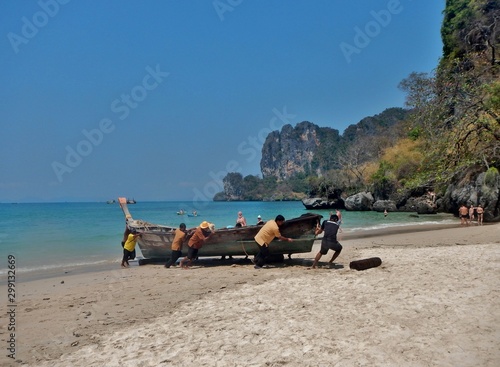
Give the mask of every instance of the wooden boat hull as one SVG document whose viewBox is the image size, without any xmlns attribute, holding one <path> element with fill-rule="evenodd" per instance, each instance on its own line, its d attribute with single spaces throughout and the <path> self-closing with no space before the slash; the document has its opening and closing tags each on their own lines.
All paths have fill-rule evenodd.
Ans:
<svg viewBox="0 0 500 367">
<path fill-rule="evenodd" d="M 231 229 L 225 230 L 217 230 L 198 252 L 198 256 L 202 257 L 213 256 L 236 256 L 255 255 L 259 249 L 253 238 L 249 234 L 255 235 L 261 227 L 251 228 L 241 234 Z M 147 231 L 146 229 L 138 240 L 138 244 L 144 257 L 151 259 L 159 259 L 163 260 L 169 257 L 171 252 L 171 246 L 174 236 L 174 231 L 168 232 Z M 294 242 L 288 242 L 276 240 L 270 243 L 270 254 L 283 254 L 306 253 L 311 251 L 315 238 L 313 228 L 312 233 L 304 234 L 299 237 L 294 237 Z M 188 246 L 186 242 L 182 249 L 182 255 L 187 255 Z M 140 231 L 144 231 L 141 227 L 136 229 Z"/>
<path fill-rule="evenodd" d="M 263 226 L 252 225 L 246 227 L 217 229 L 198 252 L 198 256 L 202 257 L 221 256 L 238 256 L 255 255 L 259 249 L 253 238 Z M 311 251 L 315 239 L 314 231 L 323 216 L 317 214 L 310 213 L 285 221 L 280 229 L 281 235 L 294 239 L 291 242 L 275 240 L 269 245 L 270 254 L 283 254 L 306 253 Z M 128 219 L 127 224 L 130 228 L 142 232 L 142 236 L 138 239 L 138 245 L 144 257 L 156 261 L 164 261 L 171 255 L 171 245 L 175 235 L 175 228 L 166 226 L 157 225 L 132 219 L 125 202 L 119 201 L 123 211 Z M 187 240 L 182 250 L 183 255 L 187 255 Z"/>
</svg>

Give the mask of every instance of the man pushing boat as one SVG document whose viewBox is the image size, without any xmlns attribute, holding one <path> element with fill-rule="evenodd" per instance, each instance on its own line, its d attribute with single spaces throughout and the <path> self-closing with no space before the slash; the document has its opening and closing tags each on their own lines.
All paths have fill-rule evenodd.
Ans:
<svg viewBox="0 0 500 367">
<path fill-rule="evenodd" d="M 259 247 L 259 251 L 256 255 L 253 261 L 255 265 L 254 268 L 256 269 L 260 269 L 264 267 L 266 258 L 269 254 L 269 245 L 275 238 L 279 238 L 281 240 L 290 242 L 294 241 L 290 238 L 285 237 L 281 235 L 279 228 L 285 221 L 285 218 L 281 215 L 277 215 L 275 220 L 270 220 L 263 225 L 265 226 L 262 227 L 254 238 Z"/>
<path fill-rule="evenodd" d="M 210 223 L 204 220 L 195 230 L 188 242 L 188 251 L 187 256 L 182 259 L 179 264 L 182 269 L 188 269 L 191 265 L 193 260 L 197 258 L 198 251 L 210 237 L 214 233 L 210 228 Z M 185 264 L 186 260 L 189 263 Z"/>
</svg>

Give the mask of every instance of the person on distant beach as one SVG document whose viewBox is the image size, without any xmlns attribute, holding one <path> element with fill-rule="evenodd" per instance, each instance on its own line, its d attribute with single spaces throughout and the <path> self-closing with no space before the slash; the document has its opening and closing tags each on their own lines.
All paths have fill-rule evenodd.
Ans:
<svg viewBox="0 0 500 367">
<path fill-rule="evenodd" d="M 459 209 L 459 216 L 461 220 L 461 225 L 468 225 L 467 216 L 468 218 L 468 208 L 463 204 L 462 204 Z"/>
<path fill-rule="evenodd" d="M 384 212 L 384 217 L 387 217 L 388 213 L 387 209 L 385 209 Z"/>
<path fill-rule="evenodd" d="M 180 223 L 179 228 L 175 230 L 175 235 L 171 247 L 171 255 L 167 262 L 164 266 L 165 268 L 169 268 L 173 265 L 175 266 L 176 261 L 182 256 L 182 245 L 186 238 L 187 234 L 186 227 L 185 223 Z"/>
<path fill-rule="evenodd" d="M 137 238 L 141 236 L 141 233 L 139 233 L 134 229 L 130 229 L 131 233 L 128 236 L 123 248 L 123 256 L 121 264 L 121 266 L 125 268 L 129 266 L 129 264 L 128 260 L 131 259 L 135 258 L 135 255 L 134 256 L 133 258 L 131 257 L 133 253 L 135 254 L 135 247 L 137 242 Z"/>
<path fill-rule="evenodd" d="M 342 223 L 342 214 L 339 209 L 336 209 L 335 213 L 339 219 L 337 223 L 338 223 L 339 227 L 339 233 L 342 233 L 342 228 L 341 230 L 340 226 Z M 331 210 L 330 212 L 330 216 L 334 215 L 334 214 Z"/>
<path fill-rule="evenodd" d="M 329 249 L 334 251 L 333 255 L 329 262 L 331 264 L 338 257 L 342 250 L 342 246 L 337 240 L 337 234 L 339 230 L 338 217 L 335 213 L 334 215 L 331 215 L 329 220 L 324 220 L 320 227 L 316 228 L 315 235 L 319 235 L 323 232 L 325 232 L 321 242 L 321 247 L 314 260 L 311 268 L 315 269 L 317 264 L 322 256 L 322 255 L 326 255 Z"/>
<path fill-rule="evenodd" d="M 240 223 L 242 227 L 247 226 L 246 220 L 241 211 L 239 211 L 238 214 L 237 221 L 236 219 L 236 224 Z"/>
<path fill-rule="evenodd" d="M 284 223 L 285 219 L 282 215 L 277 215 L 275 220 L 270 220 L 264 224 L 257 234 L 254 238 L 255 241 L 259 247 L 259 250 L 255 257 L 253 261 L 255 265 L 254 268 L 256 269 L 260 269 L 264 267 L 266 258 L 269 254 L 269 245 L 275 238 L 279 238 L 280 240 L 285 241 L 292 242 L 293 240 L 289 238 L 282 236 L 280 232 L 279 227 Z"/>
<path fill-rule="evenodd" d="M 264 225 L 265 223 L 262 219 L 262 218 L 259 214 L 257 217 L 257 221 L 256 225 Z"/>
<path fill-rule="evenodd" d="M 484 210 L 480 204 L 476 207 L 477 217 L 478 225 L 482 225 L 483 223 Z"/>
<path fill-rule="evenodd" d="M 469 217 L 469 224 L 472 224 L 472 222 L 474 219 L 474 213 L 475 209 L 473 205 L 471 205 L 468 211 Z"/>
<path fill-rule="evenodd" d="M 338 218 L 338 222 L 337 220 L 339 227 L 342 223 L 342 214 L 339 209 L 336 209 L 336 214 Z"/>
<path fill-rule="evenodd" d="M 188 242 L 188 252 L 187 256 L 182 259 L 179 264 L 182 269 L 187 269 L 197 257 L 198 251 L 210 237 L 213 233 L 210 227 L 210 223 L 203 221 L 196 229 L 191 237 Z M 189 263 L 185 264 L 186 260 Z"/>
</svg>

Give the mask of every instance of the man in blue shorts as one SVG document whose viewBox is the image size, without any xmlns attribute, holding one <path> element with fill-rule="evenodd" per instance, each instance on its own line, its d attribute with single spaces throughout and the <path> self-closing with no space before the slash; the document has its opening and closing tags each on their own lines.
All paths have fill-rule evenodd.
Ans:
<svg viewBox="0 0 500 367">
<path fill-rule="evenodd" d="M 324 235 L 321 242 L 321 247 L 315 258 L 313 263 L 312 268 L 315 269 L 317 264 L 322 256 L 327 254 L 330 249 L 334 251 L 333 255 L 329 262 L 331 264 L 339 255 L 342 249 L 342 245 L 337 241 L 337 234 L 339 230 L 339 217 L 335 214 L 331 215 L 329 220 L 325 220 L 320 227 L 316 229 L 315 234 L 316 235 L 320 234 L 324 231 Z"/>
</svg>

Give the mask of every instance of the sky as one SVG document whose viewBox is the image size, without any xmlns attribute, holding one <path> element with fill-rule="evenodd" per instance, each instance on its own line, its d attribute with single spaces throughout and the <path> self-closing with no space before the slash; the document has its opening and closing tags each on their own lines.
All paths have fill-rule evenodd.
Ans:
<svg viewBox="0 0 500 367">
<path fill-rule="evenodd" d="M 194 0 L 135 0 L 38 0 L 2 0 L 0 5 L 0 124 L 3 138 L 0 147 L 0 202 L 104 201 L 126 196 L 141 201 L 183 200 L 204 201 L 223 190 L 222 179 L 228 172 L 239 172 L 243 175 L 260 175 L 261 148 L 269 132 L 304 121 L 343 132 L 348 126 L 391 107 L 404 107 L 405 96 L 397 85 L 412 72 L 433 72 L 442 53 L 440 30 L 444 0 Z"/>
</svg>

